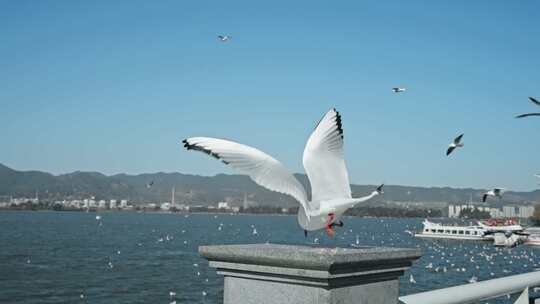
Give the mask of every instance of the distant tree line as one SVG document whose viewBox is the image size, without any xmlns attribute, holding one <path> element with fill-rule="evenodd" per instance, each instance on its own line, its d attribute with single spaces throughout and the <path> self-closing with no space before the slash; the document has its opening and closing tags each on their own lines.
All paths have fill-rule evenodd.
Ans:
<svg viewBox="0 0 540 304">
<path fill-rule="evenodd" d="M 439 209 L 413 209 L 395 208 L 376 206 L 363 206 L 350 209 L 345 213 L 346 215 L 355 216 L 390 217 L 424 217 L 422 218 L 431 217 L 441 217 L 443 212 Z"/>
<path fill-rule="evenodd" d="M 347 210 L 346 215 L 352 216 L 368 217 L 442 217 L 442 211 L 438 209 L 408 209 L 391 207 L 371 206 L 363 206 Z M 246 208 L 241 207 L 238 213 L 253 214 L 286 214 L 295 215 L 298 211 L 299 207 L 286 208 L 270 206 L 255 206 Z M 67 211 L 84 211 L 81 209 L 67 208 L 61 205 L 50 202 L 42 202 L 35 204 L 28 202 L 17 205 L 11 205 L 9 209 L 20 210 L 44 210 Z M 190 207 L 189 212 L 198 213 L 205 213 L 209 212 L 216 213 L 230 213 L 231 209 L 223 209 L 209 208 L 205 206 Z M 160 211 L 159 205 L 153 208 L 146 208 L 139 206 L 135 206 L 134 211 Z M 536 207 L 535 214 L 540 220 L 540 211 Z M 173 207 L 168 211 L 173 212 L 183 212 Z M 89 211 L 97 211 L 94 208 Z"/>
<path fill-rule="evenodd" d="M 479 209 L 472 207 L 474 208 L 466 208 L 461 210 L 459 216 L 460 218 L 473 219 L 487 219 L 491 218 L 490 213 L 487 211 L 480 211 Z"/>
</svg>

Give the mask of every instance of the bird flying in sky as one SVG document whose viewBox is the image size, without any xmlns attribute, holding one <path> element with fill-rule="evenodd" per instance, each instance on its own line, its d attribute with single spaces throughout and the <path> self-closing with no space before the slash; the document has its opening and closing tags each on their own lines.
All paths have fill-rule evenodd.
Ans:
<svg viewBox="0 0 540 304">
<path fill-rule="evenodd" d="M 219 40 L 219 41 L 224 42 L 230 41 L 229 40 L 233 37 L 226 35 L 219 35 L 217 36 Z"/>
<path fill-rule="evenodd" d="M 482 201 L 482 202 L 486 202 L 487 197 L 490 196 L 501 198 L 504 191 L 504 188 L 495 188 L 491 190 L 490 190 L 483 194 Z"/>
<path fill-rule="evenodd" d="M 392 90 L 394 93 L 398 93 L 405 92 L 406 90 L 406 88 L 405 88 L 396 87 L 392 88 Z"/>
<path fill-rule="evenodd" d="M 533 112 L 531 113 L 527 113 L 515 116 L 517 117 L 515 118 L 522 118 L 532 116 L 540 116 L 540 112 Z M 532 97 L 528 97 L 530 101 L 537 105 L 538 106 L 540 106 L 540 101 Z"/>
<path fill-rule="evenodd" d="M 460 135 L 456 137 L 453 141 L 448 147 L 446 154 L 447 156 L 451 154 L 457 147 L 462 147 L 465 145 L 461 143 L 461 140 L 464 134 L 460 134 Z"/>
</svg>

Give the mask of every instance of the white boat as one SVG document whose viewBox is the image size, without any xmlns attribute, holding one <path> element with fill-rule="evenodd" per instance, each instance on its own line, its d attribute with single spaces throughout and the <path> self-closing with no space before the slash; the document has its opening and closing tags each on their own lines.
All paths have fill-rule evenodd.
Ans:
<svg viewBox="0 0 540 304">
<path fill-rule="evenodd" d="M 525 245 L 536 246 L 540 246 L 540 234 L 532 234 L 527 237 L 527 238 L 524 242 Z"/>
<path fill-rule="evenodd" d="M 478 221 L 478 225 L 484 228 L 488 231 L 493 232 L 520 232 L 524 230 L 524 229 L 521 225 L 517 224 L 515 220 L 510 219 L 504 220 L 498 219 L 500 220 L 495 220 L 489 219 L 491 220 L 482 221 Z"/>
<path fill-rule="evenodd" d="M 493 239 L 494 243 L 492 243 L 496 246 L 507 247 L 514 247 L 525 242 L 528 237 L 527 235 L 520 232 L 497 232 L 493 234 Z"/>
<path fill-rule="evenodd" d="M 450 239 L 473 240 L 489 240 L 484 237 L 486 229 L 481 226 L 459 226 L 443 225 L 439 223 L 435 223 L 431 222 L 426 219 L 423 223 L 424 226 L 422 232 L 415 234 L 415 237 L 426 238 L 439 238 Z"/>
<path fill-rule="evenodd" d="M 438 238 L 464 240 L 493 240 L 495 232 L 511 232 L 511 233 L 523 231 L 523 227 L 514 223 L 513 221 L 495 225 L 491 222 L 478 222 L 477 225 L 466 226 L 446 225 L 431 222 L 426 219 L 423 223 L 424 226 L 422 232 L 415 234 L 415 237 L 428 238 Z"/>
</svg>

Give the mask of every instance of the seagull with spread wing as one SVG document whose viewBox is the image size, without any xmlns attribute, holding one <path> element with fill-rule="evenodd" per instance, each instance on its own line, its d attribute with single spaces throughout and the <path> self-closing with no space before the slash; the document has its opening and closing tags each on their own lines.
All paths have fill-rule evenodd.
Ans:
<svg viewBox="0 0 540 304">
<path fill-rule="evenodd" d="M 482 202 L 486 202 L 487 197 L 489 196 L 498 197 L 499 199 L 502 198 L 502 195 L 505 190 L 504 188 L 495 188 L 491 190 L 490 190 L 483 194 L 482 201 Z"/>
<path fill-rule="evenodd" d="M 540 113 L 527 113 L 523 114 L 516 116 L 516 118 L 522 118 L 532 116 L 540 116 Z M 539 101 L 532 97 L 528 97 L 530 101 L 539 106 L 540 106 L 540 101 Z"/>
<path fill-rule="evenodd" d="M 295 177 L 278 161 L 269 155 L 259 150 L 249 146 L 226 140 L 206 137 L 194 137 L 183 140 L 184 147 L 189 150 L 194 150 L 204 152 L 243 173 L 247 175 L 258 184 L 270 190 L 290 195 L 300 203 L 298 214 L 298 221 L 306 236 L 308 231 L 312 231 L 324 228 L 329 236 L 334 236 L 334 226 L 343 226 L 341 218 L 345 211 L 359 203 L 364 202 L 382 193 L 383 184 L 368 196 L 357 198 L 352 197 L 348 174 L 345 163 L 343 150 L 344 142 L 341 115 L 333 108 L 325 114 L 308 140 L 303 153 L 303 164 L 311 185 L 312 193 L 310 201 L 305 189 Z"/>
<path fill-rule="evenodd" d="M 461 143 L 461 140 L 464 134 L 460 134 L 462 135 L 457 136 L 453 141 L 448 147 L 446 154 L 447 156 L 451 154 L 457 147 L 462 147 L 465 145 Z"/>
<path fill-rule="evenodd" d="M 217 37 L 220 42 L 225 42 L 229 41 L 232 37 L 227 35 L 218 35 Z"/>
<path fill-rule="evenodd" d="M 392 91 L 395 93 L 399 93 L 407 91 L 406 90 L 406 88 L 399 87 L 395 87 L 393 89 L 392 87 Z"/>
</svg>

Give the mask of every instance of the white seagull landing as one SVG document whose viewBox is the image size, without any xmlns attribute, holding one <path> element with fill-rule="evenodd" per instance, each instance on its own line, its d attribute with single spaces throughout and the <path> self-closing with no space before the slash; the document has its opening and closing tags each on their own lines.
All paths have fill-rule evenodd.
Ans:
<svg viewBox="0 0 540 304">
<path fill-rule="evenodd" d="M 527 113 L 516 116 L 515 118 L 522 118 L 532 116 L 540 116 L 540 113 L 536 112 L 537 113 Z M 540 106 L 540 101 L 539 101 L 532 97 L 528 97 L 530 101 L 537 105 L 538 106 Z"/>
<path fill-rule="evenodd" d="M 230 41 L 229 40 L 233 37 L 226 35 L 218 35 L 217 37 L 219 41 L 224 42 Z"/>
<path fill-rule="evenodd" d="M 494 189 L 487 191 L 489 192 L 484 193 L 482 198 L 482 202 L 486 202 L 487 197 L 490 196 L 501 198 L 503 193 L 506 190 L 503 188 L 494 188 Z"/>
<path fill-rule="evenodd" d="M 382 193 L 382 185 L 369 195 L 361 198 L 352 198 L 349 180 L 344 158 L 343 146 L 344 142 L 341 115 L 333 108 L 325 114 L 309 138 L 305 147 L 303 155 L 303 164 L 311 185 L 312 193 L 311 200 L 308 200 L 307 194 L 304 188 L 296 178 L 277 160 L 265 153 L 255 148 L 227 140 L 204 137 L 194 137 L 183 140 L 184 147 L 190 150 L 200 151 L 208 154 L 239 171 L 250 176 L 250 178 L 258 184 L 270 190 L 290 195 L 300 203 L 301 207 L 298 212 L 298 221 L 307 237 L 307 232 L 325 228 L 329 236 L 334 236 L 334 226 L 344 226 L 340 219 L 345 211 L 359 203 L 364 202 Z"/>
<path fill-rule="evenodd" d="M 392 88 L 392 90 L 394 93 L 398 93 L 405 92 L 406 90 L 406 88 L 405 88 L 396 87 Z"/>
<path fill-rule="evenodd" d="M 446 153 L 447 156 L 451 154 L 457 147 L 462 147 L 465 145 L 461 143 L 461 140 L 464 134 L 460 134 L 462 135 L 457 136 L 449 146 Z"/>
</svg>

